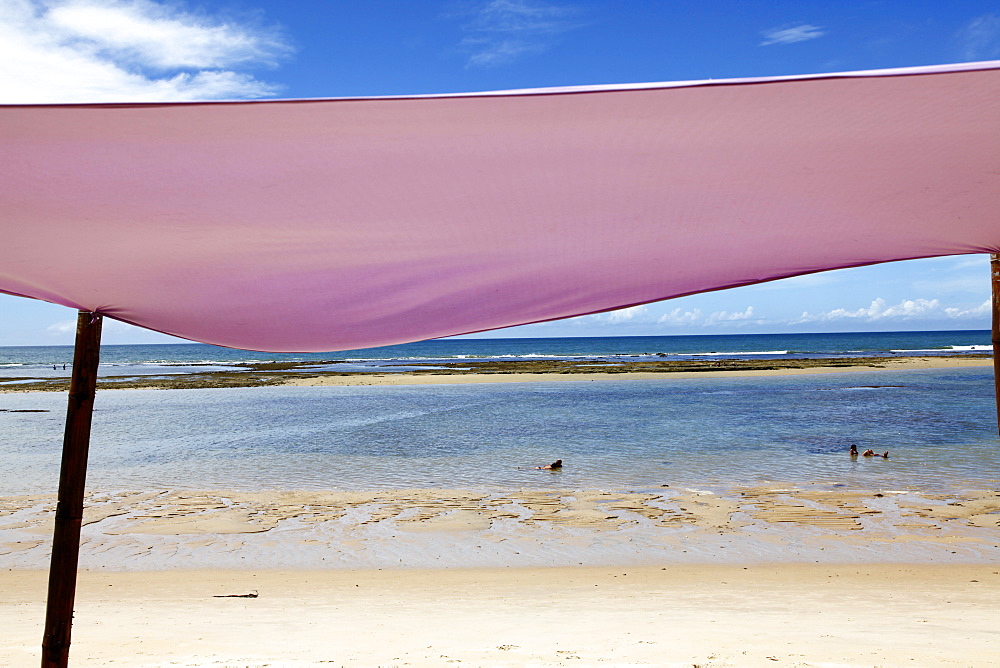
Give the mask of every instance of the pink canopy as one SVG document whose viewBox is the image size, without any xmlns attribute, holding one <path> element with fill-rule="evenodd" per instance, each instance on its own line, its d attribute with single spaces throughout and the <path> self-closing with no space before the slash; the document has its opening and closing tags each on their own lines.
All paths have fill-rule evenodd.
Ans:
<svg viewBox="0 0 1000 668">
<path fill-rule="evenodd" d="M 402 98 L 152 104 L 0 106 L 0 290 L 102 314 L 180 337 L 219 345 L 274 351 L 317 351 L 382 345 L 554 319 L 823 270 L 920 257 L 1000 251 L 1000 62 L 817 76 Z"/>
</svg>

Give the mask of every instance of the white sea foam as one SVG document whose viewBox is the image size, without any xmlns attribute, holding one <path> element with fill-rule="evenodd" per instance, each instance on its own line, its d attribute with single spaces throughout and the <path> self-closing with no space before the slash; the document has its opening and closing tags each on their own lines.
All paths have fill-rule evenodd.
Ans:
<svg viewBox="0 0 1000 668">
<path fill-rule="evenodd" d="M 469 355 L 464 357 L 476 358 L 477 357 L 487 357 L 490 359 L 518 359 L 529 358 L 552 359 L 562 359 L 578 357 L 588 357 L 584 355 L 562 355 L 535 353 L 527 353 L 525 354 L 509 354 L 490 356 L 479 356 Z"/>
<path fill-rule="evenodd" d="M 685 355 L 694 356 L 730 356 L 753 355 L 786 355 L 790 352 L 787 350 L 776 350 L 772 351 L 749 351 L 727 352 L 710 352 L 688 353 Z"/>
<path fill-rule="evenodd" d="M 923 349 L 892 349 L 891 352 L 896 353 L 936 353 L 959 352 L 993 352 L 993 345 L 969 345 L 967 346 L 951 346 L 939 348 Z"/>
<path fill-rule="evenodd" d="M 568 355 L 533 353 L 523 354 L 502 354 L 492 355 L 470 354 L 446 354 L 435 356 L 410 356 L 376 357 L 346 358 L 339 360 L 330 360 L 335 363 L 348 362 L 352 363 L 371 362 L 399 362 L 403 361 L 416 362 L 447 360 L 510 359 L 583 359 L 598 357 L 637 356 L 636 354 L 614 355 L 591 354 L 585 355 Z M 645 357 L 656 353 L 644 353 Z"/>
</svg>

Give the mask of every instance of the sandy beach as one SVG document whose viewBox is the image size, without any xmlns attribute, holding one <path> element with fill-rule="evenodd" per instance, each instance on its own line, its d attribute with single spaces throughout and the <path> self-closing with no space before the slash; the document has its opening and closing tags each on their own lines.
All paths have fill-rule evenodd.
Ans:
<svg viewBox="0 0 1000 668">
<path fill-rule="evenodd" d="M 81 574 L 71 657 L 73 665 L 88 666 L 635 666 L 991 666 L 1000 650 L 999 581 L 997 565 L 784 565 L 597 568 L 356 571 L 206 571 Z M 34 666 L 42 633 L 44 573 L 36 571 L 0 572 L 2 642 L 0 662 L 11 667 Z"/>
<path fill-rule="evenodd" d="M 375 492 L 156 492 L 89 495 L 86 511 L 73 649 L 74 665 L 177 666 L 430 666 L 458 664 L 477 666 L 765 666 L 989 666 L 1000 648 L 1000 491 L 988 490 L 957 497 L 931 494 L 757 487 L 722 496 L 695 490 L 666 490 L 661 494 L 527 490 L 492 494 L 462 490 L 383 490 Z M 35 666 L 44 616 L 45 572 L 53 497 L 3 498 L 0 514 L 0 665 Z"/>
</svg>

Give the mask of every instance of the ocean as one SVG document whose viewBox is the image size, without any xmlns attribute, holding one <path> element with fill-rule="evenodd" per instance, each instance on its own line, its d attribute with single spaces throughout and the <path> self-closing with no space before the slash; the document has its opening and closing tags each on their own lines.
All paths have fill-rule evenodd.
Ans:
<svg viewBox="0 0 1000 668">
<path fill-rule="evenodd" d="M 995 488 L 1000 477 L 1000 454 L 990 367 L 896 371 L 879 370 L 792 376 L 479 384 L 100 391 L 96 401 L 88 483 L 91 490 L 206 489 L 312 489 L 459 488 L 497 490 L 522 488 L 652 490 L 667 486 L 717 490 L 760 484 L 818 484 L 830 487 L 938 490 Z M 659 356 L 800 357 L 888 356 L 990 351 L 989 331 L 958 332 L 533 339 L 450 339 L 365 351 L 303 355 L 276 355 L 223 349 L 199 344 L 108 346 L 102 350 L 102 375 L 180 373 L 206 365 L 288 359 L 371 368 L 394 362 L 484 358 Z M 52 493 L 56 488 L 66 399 L 64 393 L 0 393 L 0 495 Z M 71 350 L 63 347 L 0 348 L 2 378 L 50 377 L 71 361 Z M 853 442 L 861 449 L 889 450 L 890 459 L 848 458 L 847 449 Z M 559 458 L 566 464 L 559 473 L 531 469 Z"/>
<path fill-rule="evenodd" d="M 622 357 L 688 359 L 764 359 L 825 358 L 870 356 L 940 355 L 992 351 L 989 330 L 852 333 L 605 337 L 518 338 L 452 338 L 367 349 L 314 353 L 267 353 L 224 348 L 202 344 L 130 345 L 102 345 L 100 375 L 156 375 L 202 371 L 221 365 L 273 361 L 332 363 L 335 370 L 348 371 L 363 370 L 404 371 L 406 362 L 430 363 L 460 359 L 575 359 L 591 357 L 602 360 Z M 72 346 L 31 346 L 23 347 L 0 347 L 0 386 L 16 377 L 47 378 L 68 376 L 73 354 Z"/>
</svg>

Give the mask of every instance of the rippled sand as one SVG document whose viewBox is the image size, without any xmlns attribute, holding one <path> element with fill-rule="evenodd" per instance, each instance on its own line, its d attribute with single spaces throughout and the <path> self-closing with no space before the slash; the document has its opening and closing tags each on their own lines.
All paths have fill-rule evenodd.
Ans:
<svg viewBox="0 0 1000 668">
<path fill-rule="evenodd" d="M 532 490 L 486 492 L 466 490 L 385 490 L 366 492 L 273 492 L 181 491 L 101 493 L 87 497 L 81 557 L 82 567 L 121 570 L 222 567 L 289 568 L 489 567 L 675 563 L 840 562 L 908 562 L 939 563 L 1000 561 L 1000 491 L 983 491 L 954 496 L 896 491 L 846 491 L 841 489 L 753 487 L 721 495 L 692 489 L 665 489 L 661 492 Z M 0 498 L 0 568 L 44 568 L 47 563 L 55 500 L 50 495 Z"/>
</svg>

